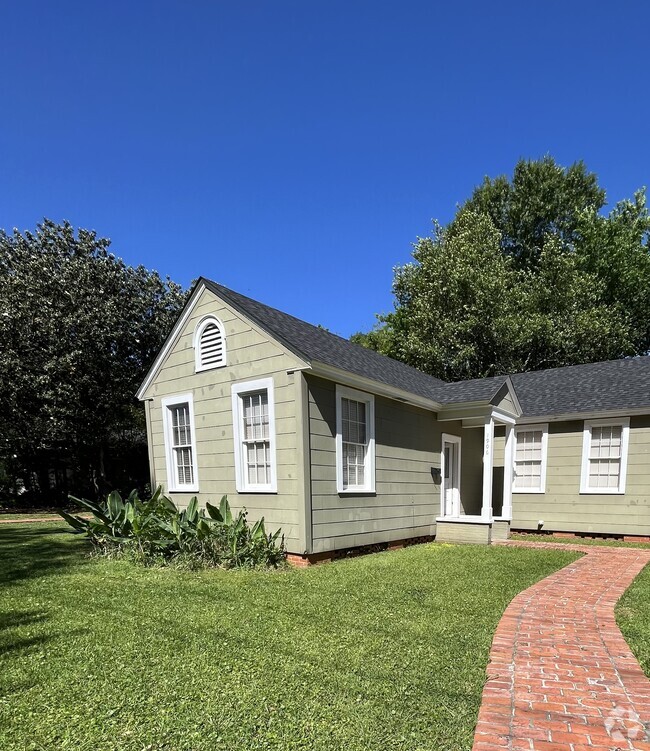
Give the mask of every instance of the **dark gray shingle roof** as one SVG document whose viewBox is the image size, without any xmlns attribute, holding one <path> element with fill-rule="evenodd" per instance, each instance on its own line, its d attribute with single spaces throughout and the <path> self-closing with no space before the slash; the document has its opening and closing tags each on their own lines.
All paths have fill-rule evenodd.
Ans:
<svg viewBox="0 0 650 751">
<path fill-rule="evenodd" d="M 437 400 L 437 393 L 446 386 L 444 382 L 407 365 L 353 343 L 346 339 L 240 294 L 207 279 L 201 279 L 207 288 L 230 303 L 233 307 L 257 323 L 298 355 L 310 361 L 317 361 L 379 382 L 431 400 Z"/>
<path fill-rule="evenodd" d="M 508 376 L 498 376 L 492 378 L 476 379 L 451 383 L 446 383 L 440 391 L 438 401 L 443 404 L 449 404 L 457 402 L 489 402 L 498 392 L 507 380 Z"/>
<path fill-rule="evenodd" d="M 201 278 L 205 286 L 270 333 L 298 355 L 309 361 L 317 361 L 443 404 L 490 401 L 506 382 L 506 376 L 447 383 L 400 362 L 367 349 L 329 332 L 206 279 Z M 634 358 L 510 375 L 524 417 L 545 416 L 597 411 L 612 411 L 650 407 L 650 356 Z"/>
<path fill-rule="evenodd" d="M 597 411 L 612 411 L 650 407 L 650 356 L 572 366 L 519 374 L 511 376 L 524 416 L 545 416 Z"/>
</svg>

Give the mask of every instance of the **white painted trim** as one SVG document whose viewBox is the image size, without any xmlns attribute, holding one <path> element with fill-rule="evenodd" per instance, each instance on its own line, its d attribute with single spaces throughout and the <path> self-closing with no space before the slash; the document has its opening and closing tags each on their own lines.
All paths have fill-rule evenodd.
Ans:
<svg viewBox="0 0 650 751">
<path fill-rule="evenodd" d="M 337 493 L 349 495 L 375 492 L 375 430 L 374 395 L 349 388 L 336 383 L 336 471 Z M 344 487 L 343 480 L 342 422 L 341 398 L 346 398 L 366 403 L 366 426 L 368 443 L 365 460 L 365 475 L 366 481 L 364 486 L 352 486 Z"/>
<path fill-rule="evenodd" d="M 483 455 L 483 473 L 482 504 L 481 515 L 485 520 L 492 520 L 492 494 L 493 472 L 494 418 L 491 415 L 485 419 L 484 428 Z"/>
<path fill-rule="evenodd" d="M 165 397 L 161 400 L 167 479 L 167 492 L 199 492 L 198 461 L 196 446 L 196 435 L 192 393 L 188 393 Z M 177 468 L 174 456 L 174 449 L 171 431 L 170 414 L 170 408 L 180 405 L 187 403 L 190 419 L 192 463 L 194 482 L 190 484 L 179 484 L 177 474 Z"/>
<path fill-rule="evenodd" d="M 227 346 L 225 329 L 221 320 L 213 314 L 207 314 L 200 319 L 196 325 L 193 340 L 193 346 L 195 353 L 195 373 L 218 368 L 225 367 L 227 363 Z M 201 365 L 201 352 L 200 343 L 203 332 L 207 326 L 214 323 L 220 331 L 222 344 L 222 355 L 221 360 L 215 363 L 207 365 Z"/>
<path fill-rule="evenodd" d="M 436 522 L 468 523 L 475 524 L 491 524 L 493 520 L 491 519 L 486 519 L 482 516 L 478 515 L 463 515 L 459 516 L 436 517 Z"/>
<path fill-rule="evenodd" d="M 516 419 L 498 408 L 493 408 L 491 413 L 494 420 L 501 423 L 508 425 L 516 425 Z"/>
<path fill-rule="evenodd" d="M 436 412 L 442 408 L 441 404 L 432 399 L 418 396 L 409 392 L 380 382 L 364 376 L 360 376 L 345 370 L 316 361 L 313 361 L 309 372 L 326 379 L 345 386 L 361 390 L 365 392 L 389 398 Z"/>
<path fill-rule="evenodd" d="M 647 407 L 610 410 L 554 414 L 533 416 L 524 418 L 526 424 L 530 424 L 542 422 L 559 422 L 581 420 L 603 420 L 636 416 L 650 415 L 650 403 Z"/>
<path fill-rule="evenodd" d="M 180 336 L 182 331 L 193 312 L 203 292 L 207 291 L 229 311 L 234 315 L 249 324 L 253 330 L 272 341 L 286 354 L 297 362 L 297 368 L 307 368 L 311 364 L 281 341 L 273 334 L 258 324 L 228 300 L 210 288 L 201 280 L 191 294 L 181 315 L 175 324 L 136 394 L 137 398 L 141 400 L 145 398 L 145 394 L 157 375 L 161 366 Z"/>
<path fill-rule="evenodd" d="M 176 342 L 182 330 L 192 313 L 202 292 L 206 289 L 204 283 L 199 283 L 187 302 L 185 309 L 177 321 L 147 374 L 136 394 L 137 399 L 143 400 L 146 391 L 153 380 L 163 362 Z"/>
<path fill-rule="evenodd" d="M 584 420 L 580 490 L 580 494 L 605 495 L 625 495 L 630 425 L 630 417 L 620 417 L 622 418 Z M 589 477 L 589 456 L 592 428 L 602 426 L 618 426 L 622 427 L 621 438 L 621 451 L 620 464 L 619 485 L 617 489 L 599 488 L 592 488 L 588 485 Z"/>
<path fill-rule="evenodd" d="M 460 518 L 461 496 L 461 469 L 462 441 L 461 437 L 453 434 L 441 433 L 441 460 L 440 507 L 441 517 L 443 520 L 452 519 Z M 452 500 L 452 508 L 454 512 L 448 516 L 445 515 L 446 492 L 445 473 L 446 475 L 445 444 L 448 443 L 456 446 L 457 462 L 456 472 L 457 476 L 456 492 Z"/>
<path fill-rule="evenodd" d="M 273 378 L 268 378 L 260 379 L 233 384 L 231 388 L 232 411 L 236 488 L 238 493 L 277 493 L 276 434 L 274 400 L 274 387 Z M 242 429 L 241 431 L 243 417 L 241 395 L 257 391 L 267 390 L 269 415 L 269 446 L 271 457 L 271 483 L 250 485 L 247 480 L 246 465 L 243 453 Z"/>
<path fill-rule="evenodd" d="M 513 503 L 512 494 L 514 471 L 515 428 L 513 425 L 506 425 L 505 430 L 504 463 L 504 473 L 503 488 L 502 509 L 500 517 L 493 517 L 496 519 L 502 519 L 511 520 Z"/>
<path fill-rule="evenodd" d="M 512 494 L 544 494 L 546 485 L 548 442 L 548 438 L 549 428 L 548 423 L 539 423 L 537 424 L 519 424 L 514 427 L 514 441 L 512 459 L 512 466 L 513 470 L 512 479 Z M 523 433 L 531 431 L 537 431 L 542 430 L 542 452 L 540 474 L 540 488 L 515 488 L 515 472 L 514 468 L 516 455 L 516 441 L 518 433 Z"/>
</svg>

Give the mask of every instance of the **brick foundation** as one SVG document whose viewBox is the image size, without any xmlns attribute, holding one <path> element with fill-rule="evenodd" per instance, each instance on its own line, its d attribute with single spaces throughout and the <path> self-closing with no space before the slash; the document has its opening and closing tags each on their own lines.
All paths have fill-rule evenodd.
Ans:
<svg viewBox="0 0 650 751">
<path fill-rule="evenodd" d="M 313 554 L 304 554 L 288 553 L 286 557 L 288 563 L 293 566 L 300 568 L 326 563 L 336 560 L 385 551 L 393 551 L 416 544 L 428 543 L 434 541 L 434 535 L 423 536 L 363 546 L 359 546 Z"/>
</svg>

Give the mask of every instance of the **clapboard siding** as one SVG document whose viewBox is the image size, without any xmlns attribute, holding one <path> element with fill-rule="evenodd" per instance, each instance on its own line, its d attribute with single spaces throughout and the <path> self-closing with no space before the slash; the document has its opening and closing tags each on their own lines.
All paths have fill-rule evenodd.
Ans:
<svg viewBox="0 0 650 751">
<path fill-rule="evenodd" d="M 251 520 L 264 516 L 269 529 L 282 528 L 289 550 L 299 552 L 299 481 L 296 462 L 297 442 L 294 375 L 286 373 L 298 365 L 298 361 L 269 338 L 262 334 L 242 317 L 210 292 L 205 290 L 144 397 L 150 399 L 150 436 L 153 482 L 167 488 L 167 478 L 161 401 L 163 397 L 187 393 L 193 393 L 199 487 L 198 498 L 201 503 L 218 501 L 223 494 L 227 495 L 234 509 L 245 507 Z M 275 404 L 278 490 L 277 494 L 237 493 L 235 483 L 231 388 L 233 383 L 267 377 L 273 377 Z M 206 314 L 216 315 L 224 325 L 227 353 L 227 366 L 195 373 L 193 340 L 196 324 Z M 181 507 L 186 505 L 193 493 L 172 493 L 173 500 Z"/>
<path fill-rule="evenodd" d="M 376 452 L 376 493 L 371 495 L 338 495 L 336 488 L 336 430 L 335 383 L 307 375 L 309 391 L 309 408 L 313 540 L 314 552 L 319 552 L 431 534 L 435 533 L 435 520 L 439 513 L 439 486 L 431 471 L 440 467 L 440 425 L 433 413 L 381 397 L 375 396 Z"/>
<path fill-rule="evenodd" d="M 513 494 L 513 528 L 537 530 L 539 521 L 543 521 L 543 530 L 623 534 L 650 535 L 650 416 L 631 417 L 626 489 L 625 495 L 580 494 L 580 481 L 583 435 L 583 421 L 553 423 L 549 425 L 546 489 L 544 494 Z"/>
</svg>

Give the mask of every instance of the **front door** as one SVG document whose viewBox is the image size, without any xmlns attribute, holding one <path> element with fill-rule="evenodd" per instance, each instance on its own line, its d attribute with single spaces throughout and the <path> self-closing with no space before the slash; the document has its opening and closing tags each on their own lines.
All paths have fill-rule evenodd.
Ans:
<svg viewBox="0 0 650 751">
<path fill-rule="evenodd" d="M 453 436 L 445 436 L 442 443 L 443 453 L 443 486 L 442 490 L 444 509 L 444 516 L 455 517 L 460 516 L 460 438 Z"/>
</svg>

